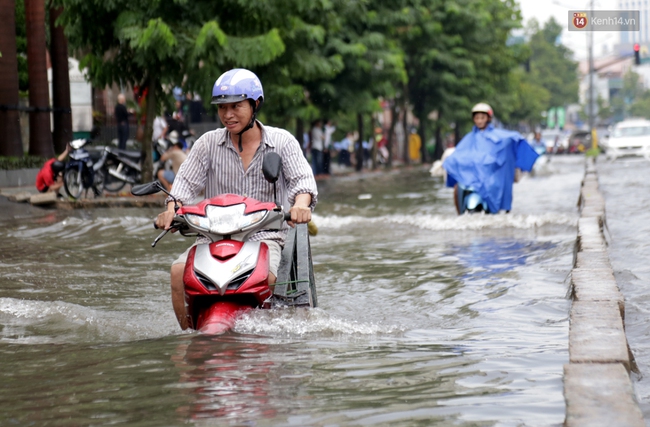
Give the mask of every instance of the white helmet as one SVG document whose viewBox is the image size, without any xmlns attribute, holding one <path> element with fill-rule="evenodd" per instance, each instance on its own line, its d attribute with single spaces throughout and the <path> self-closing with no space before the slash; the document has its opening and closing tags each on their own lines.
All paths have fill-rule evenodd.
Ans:
<svg viewBox="0 0 650 427">
<path fill-rule="evenodd" d="M 477 103 L 472 109 L 472 116 L 476 113 L 484 113 L 488 115 L 490 119 L 491 118 L 493 117 L 493 111 L 491 107 L 486 103 Z"/>
<path fill-rule="evenodd" d="M 176 144 L 179 140 L 179 136 L 178 132 L 174 130 L 175 131 L 170 132 L 169 136 L 168 134 L 168 139 L 174 144 Z"/>
</svg>

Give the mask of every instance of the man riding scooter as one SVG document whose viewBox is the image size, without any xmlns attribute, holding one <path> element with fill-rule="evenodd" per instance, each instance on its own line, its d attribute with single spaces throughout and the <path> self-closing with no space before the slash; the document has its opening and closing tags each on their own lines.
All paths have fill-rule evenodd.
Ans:
<svg viewBox="0 0 650 427">
<path fill-rule="evenodd" d="M 454 199 L 457 212 L 461 214 L 466 211 L 475 212 L 482 211 L 495 214 L 502 210 L 511 211 L 513 185 L 517 180 L 517 170 L 530 171 L 538 156 L 531 146 L 519 133 L 495 128 L 492 122 L 494 114 L 492 109 L 487 103 L 478 103 L 472 109 L 473 129 L 457 145 L 455 151 L 443 162 L 443 167 L 447 172 L 447 187 L 454 187 Z"/>
<path fill-rule="evenodd" d="M 309 222 L 317 200 L 317 187 L 312 171 L 303 154 L 299 143 L 291 133 L 283 129 L 267 126 L 255 119 L 264 99 L 263 88 L 257 76 L 247 69 L 233 69 L 221 75 L 214 84 L 211 102 L 218 105 L 218 115 L 224 127 L 206 133 L 197 140 L 175 178 L 171 193 L 181 204 L 190 204 L 204 190 L 206 199 L 227 193 L 237 194 L 263 201 L 275 200 L 274 187 L 265 180 L 262 171 L 262 161 L 266 152 L 277 152 L 282 158 L 282 179 L 278 180 L 277 197 L 280 201 L 286 200 L 291 206 L 291 225 Z M 172 304 L 181 328 L 187 330 L 188 322 L 184 299 L 183 273 L 189 249 L 172 263 L 171 272 Z M 259 231 L 250 238 L 267 244 L 270 255 L 269 286 L 275 283 L 282 250 L 288 229 L 278 231 Z M 157 216 L 156 225 L 162 229 L 169 230 L 175 214 L 175 202 L 171 197 L 166 200 L 167 210 Z M 199 238 L 197 243 L 207 243 Z"/>
</svg>

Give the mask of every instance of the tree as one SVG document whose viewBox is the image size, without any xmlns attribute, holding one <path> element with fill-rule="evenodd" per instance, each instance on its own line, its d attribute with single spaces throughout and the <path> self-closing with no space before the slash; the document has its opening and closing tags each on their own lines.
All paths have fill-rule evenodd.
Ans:
<svg viewBox="0 0 650 427">
<path fill-rule="evenodd" d="M 263 33 L 253 25 L 244 25 L 238 29 L 246 34 L 229 37 L 220 24 L 241 18 L 252 20 L 264 13 L 265 4 L 255 5 L 225 1 L 217 3 L 208 0 L 160 2 L 156 0 L 145 0 L 137 2 L 92 0 L 57 0 L 57 4 L 65 7 L 60 19 L 65 26 L 70 45 L 85 52 L 80 67 L 87 67 L 91 81 L 99 87 L 115 83 L 135 85 L 147 89 L 146 108 L 146 122 L 142 149 L 143 181 L 152 180 L 152 154 L 151 140 L 153 119 L 159 109 L 163 86 L 172 87 L 180 85 L 190 76 L 195 83 L 199 78 L 203 83 L 198 92 L 205 96 L 220 73 L 235 66 L 250 67 L 268 62 L 280 54 L 284 47 L 275 29 Z M 249 15 L 245 9 L 249 7 L 258 7 L 259 14 Z M 186 84 L 186 88 L 194 89 L 197 85 Z"/>
<path fill-rule="evenodd" d="M 19 157 L 23 155 L 18 107 L 19 101 L 19 88 L 18 67 L 16 43 L 16 31 L 14 13 L 6 13 L 0 28 L 0 156 L 14 156 Z M 11 11 L 15 10 L 14 0 L 0 0 L 0 10 Z"/>
<path fill-rule="evenodd" d="M 552 18 L 540 30 L 538 22 L 532 19 L 529 24 L 528 31 L 531 35 L 529 45 L 531 50 L 530 63 L 530 72 L 532 80 L 545 89 L 550 95 L 547 108 L 567 105 L 578 101 L 579 83 L 577 69 L 577 63 L 571 59 L 572 53 L 570 49 L 558 42 L 564 28 Z"/>
<path fill-rule="evenodd" d="M 27 58 L 28 62 L 30 115 L 29 124 L 30 133 L 29 154 L 48 158 L 54 156 L 54 151 L 50 129 L 49 92 L 47 76 L 46 59 L 45 14 L 45 0 L 25 0 L 26 25 L 27 33 Z"/>
<path fill-rule="evenodd" d="M 320 82 L 319 91 L 315 91 L 314 103 L 330 117 L 337 111 L 343 111 L 352 115 L 367 115 L 380 110 L 379 99 L 393 99 L 403 88 L 407 78 L 401 49 L 397 45 L 387 34 L 392 22 L 387 17 L 394 13 L 392 3 L 379 0 L 365 2 L 345 2 L 337 8 L 340 29 L 329 34 L 325 47 L 327 52 L 336 52 L 342 60 L 343 67 L 337 75 L 330 79 Z M 363 147 L 359 144 L 356 151 L 356 166 L 359 171 L 363 163 Z M 387 167 L 392 165 L 392 132 L 388 132 L 389 157 Z M 359 138 L 363 140 L 364 132 L 363 119 L 357 118 Z M 398 116 L 394 113 L 393 120 L 389 127 L 393 131 Z"/>
<path fill-rule="evenodd" d="M 49 17 L 50 21 L 51 60 L 52 66 L 52 90 L 53 112 L 54 125 L 53 130 L 53 136 L 55 151 L 59 153 L 64 151 L 68 142 L 72 139 L 73 135 L 72 130 L 72 115 L 70 97 L 70 87 L 67 40 L 64 34 L 63 27 L 55 23 L 63 10 L 59 7 L 50 9 Z"/>
<path fill-rule="evenodd" d="M 520 68 L 512 71 L 510 75 L 512 87 L 508 92 L 510 101 L 504 103 L 510 107 L 506 117 L 510 123 L 526 122 L 533 129 L 539 126 L 543 112 L 547 110 L 551 96 L 546 89 L 535 82 L 529 73 Z"/>
<path fill-rule="evenodd" d="M 641 76 L 630 69 L 623 77 L 623 86 L 612 100 L 612 106 L 615 113 L 620 117 L 625 118 L 637 116 L 644 117 L 648 113 L 645 109 L 647 105 L 647 92 L 643 88 Z"/>
<path fill-rule="evenodd" d="M 489 101 L 496 109 L 501 103 L 501 96 L 508 91 L 508 73 L 516 64 L 514 54 L 506 43 L 511 30 L 520 25 L 520 16 L 516 3 L 512 0 L 424 0 L 410 2 L 403 10 L 405 24 L 399 28 L 398 37 L 406 55 L 406 67 L 408 74 L 408 96 L 420 124 L 419 133 L 423 141 L 427 141 L 426 134 L 429 113 L 437 111 L 438 120 L 457 123 L 470 123 L 470 106 L 479 101 Z M 422 159 L 427 161 L 426 144 L 422 144 Z"/>
</svg>

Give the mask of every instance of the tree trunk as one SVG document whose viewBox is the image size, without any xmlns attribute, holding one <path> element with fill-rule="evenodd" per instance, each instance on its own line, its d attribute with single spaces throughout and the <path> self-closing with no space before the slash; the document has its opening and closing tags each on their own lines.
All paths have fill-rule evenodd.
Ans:
<svg viewBox="0 0 650 427">
<path fill-rule="evenodd" d="M 419 116 L 419 125 L 420 123 L 419 133 L 421 137 L 421 159 L 422 163 L 427 163 L 427 158 L 428 158 L 426 150 L 426 120 L 428 119 L 423 111 Z"/>
<path fill-rule="evenodd" d="M 363 148 L 364 132 L 363 114 L 358 112 L 357 116 L 358 134 L 359 134 L 357 143 L 356 152 L 356 170 L 361 171 L 363 167 L 364 159 L 364 150 Z"/>
<path fill-rule="evenodd" d="M 442 124 L 439 116 L 436 124 L 435 137 L 436 139 L 434 152 L 434 156 L 433 160 L 440 160 L 445 149 L 443 140 L 442 135 Z"/>
<path fill-rule="evenodd" d="M 0 156 L 23 157 L 23 152 L 18 108 L 19 100 L 19 87 L 15 25 L 15 0 L 0 0 L 0 9 L 5 11 L 2 25 L 0 25 L 0 52 L 2 56 L 0 60 Z"/>
<path fill-rule="evenodd" d="M 421 146 L 420 150 L 421 154 L 421 161 L 424 165 L 428 160 L 427 151 L 426 153 L 427 147 L 426 126 L 428 118 L 425 106 L 424 98 L 414 99 L 413 110 L 414 114 L 418 118 L 419 124 L 419 134 L 421 138 Z"/>
<path fill-rule="evenodd" d="M 59 153 L 64 151 L 68 142 L 73 139 L 72 124 L 72 120 L 70 96 L 70 88 L 67 39 L 64 34 L 63 27 L 55 25 L 56 20 L 63 10 L 62 6 L 57 8 L 50 8 L 50 34 L 51 46 L 52 80 L 53 120 L 53 139 L 55 151 Z"/>
<path fill-rule="evenodd" d="M 152 141 L 153 129 L 153 122 L 157 114 L 157 100 L 158 84 L 154 79 L 149 82 L 146 103 L 146 114 L 144 131 L 144 135 L 142 143 L 141 155 L 142 181 L 144 183 L 154 181 L 153 172 Z"/>
<path fill-rule="evenodd" d="M 49 95 L 46 62 L 45 15 L 45 0 L 25 0 L 27 44 L 27 54 L 29 86 L 29 102 L 32 109 L 29 114 L 29 127 L 30 131 L 29 154 L 49 158 L 54 156 L 54 149 L 52 141 L 49 106 Z"/>
<path fill-rule="evenodd" d="M 403 132 L 404 154 L 404 163 L 408 165 L 410 162 L 410 143 L 409 136 L 410 138 L 410 133 L 408 129 L 408 110 L 406 102 L 405 102 L 402 108 L 403 112 L 402 121 Z"/>
</svg>

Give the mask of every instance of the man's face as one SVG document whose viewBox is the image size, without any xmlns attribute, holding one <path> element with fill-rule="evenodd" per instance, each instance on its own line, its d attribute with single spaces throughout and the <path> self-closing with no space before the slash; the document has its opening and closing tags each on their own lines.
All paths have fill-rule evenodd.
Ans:
<svg viewBox="0 0 650 427">
<path fill-rule="evenodd" d="M 250 122 L 253 113 L 250 102 L 247 100 L 236 102 L 237 103 L 218 104 L 218 114 L 221 122 L 229 132 L 236 134 L 245 128 Z"/>
<path fill-rule="evenodd" d="M 485 113 L 478 112 L 473 115 L 473 119 L 474 123 L 479 129 L 483 129 L 487 126 L 488 122 L 489 116 Z"/>
</svg>

